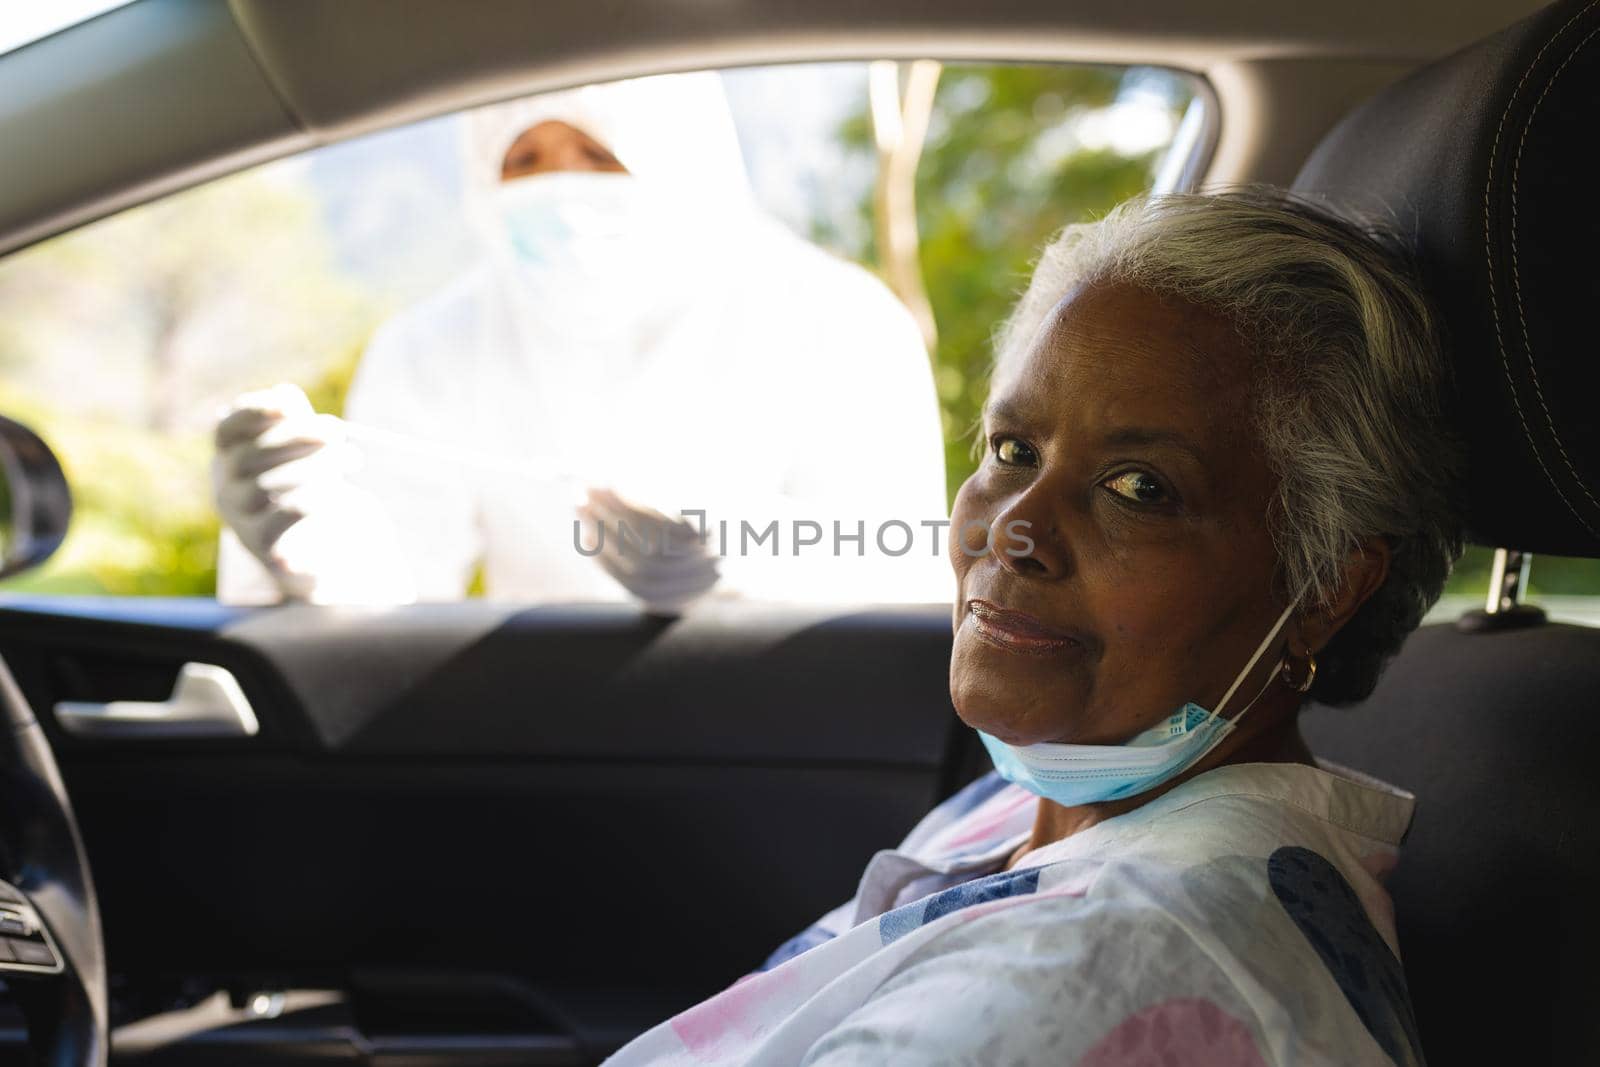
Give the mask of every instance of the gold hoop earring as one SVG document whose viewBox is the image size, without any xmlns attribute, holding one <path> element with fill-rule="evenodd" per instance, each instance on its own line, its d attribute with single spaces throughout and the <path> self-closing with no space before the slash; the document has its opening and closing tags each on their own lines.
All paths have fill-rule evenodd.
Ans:
<svg viewBox="0 0 1600 1067">
<path fill-rule="evenodd" d="M 1291 661 L 1288 656 L 1284 657 L 1280 669 L 1281 676 L 1285 684 L 1299 693 L 1303 694 L 1309 691 L 1313 684 L 1317 673 L 1317 663 L 1314 655 L 1308 650 L 1306 657 L 1306 672 L 1304 677 L 1298 684 L 1294 681 Z"/>
</svg>

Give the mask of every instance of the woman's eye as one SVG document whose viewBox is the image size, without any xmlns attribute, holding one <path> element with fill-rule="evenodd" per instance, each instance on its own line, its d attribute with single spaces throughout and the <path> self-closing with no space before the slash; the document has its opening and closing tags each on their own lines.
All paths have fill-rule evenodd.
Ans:
<svg viewBox="0 0 1600 1067">
<path fill-rule="evenodd" d="M 1001 464 L 1009 466 L 1033 466 L 1037 458 L 1032 449 L 1017 438 L 1006 436 L 996 436 L 993 441 L 993 450 L 996 458 Z"/>
<path fill-rule="evenodd" d="M 1149 474 L 1139 471 L 1130 471 L 1114 476 L 1101 484 L 1118 496 L 1130 501 L 1143 504 L 1156 504 L 1168 501 L 1170 496 L 1160 482 Z"/>
</svg>

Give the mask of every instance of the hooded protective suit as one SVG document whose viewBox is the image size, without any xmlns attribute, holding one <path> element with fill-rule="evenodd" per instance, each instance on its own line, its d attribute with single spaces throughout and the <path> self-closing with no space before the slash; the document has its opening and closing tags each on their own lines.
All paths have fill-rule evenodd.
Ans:
<svg viewBox="0 0 1600 1067">
<path fill-rule="evenodd" d="M 327 463 L 383 516 L 316 523 L 309 509 L 290 534 L 317 545 L 315 568 L 364 575 L 361 581 L 273 580 L 230 534 L 218 569 L 221 599 L 276 599 L 280 588 L 314 600 L 398 601 L 459 598 L 481 560 L 490 596 L 530 601 L 620 600 L 628 590 L 580 549 L 594 548 L 594 526 L 575 538 L 575 509 L 584 488 L 602 488 L 673 517 L 685 508 L 705 511 L 719 593 L 785 600 L 944 600 L 950 580 L 940 535 L 918 523 L 945 518 L 942 434 L 926 355 L 911 315 L 871 275 L 800 240 L 753 205 L 719 78 L 707 74 L 662 76 L 569 91 L 474 112 L 466 120 L 469 213 L 489 252 L 480 267 L 386 323 L 373 338 L 351 387 L 345 413 L 363 457 L 358 471 Z M 610 148 L 629 174 L 545 174 L 499 182 L 500 160 L 519 133 L 549 118 L 568 122 Z M 404 565 L 373 564 L 373 545 L 397 542 Z M 465 450 L 505 460 L 488 466 L 460 459 Z M 801 523 L 820 544 L 795 546 L 796 522 Z M 374 580 L 373 570 L 406 572 Z"/>
</svg>

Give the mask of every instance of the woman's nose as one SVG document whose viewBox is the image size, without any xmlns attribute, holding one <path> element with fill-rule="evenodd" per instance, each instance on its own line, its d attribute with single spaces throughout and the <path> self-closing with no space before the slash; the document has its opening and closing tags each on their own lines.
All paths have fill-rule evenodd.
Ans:
<svg viewBox="0 0 1600 1067">
<path fill-rule="evenodd" d="M 1044 578 L 1063 578 L 1071 569 L 1070 553 L 1061 536 L 1059 517 L 1031 492 L 1025 494 L 998 516 L 990 538 L 991 548 L 1000 564 L 1017 575 Z"/>
</svg>

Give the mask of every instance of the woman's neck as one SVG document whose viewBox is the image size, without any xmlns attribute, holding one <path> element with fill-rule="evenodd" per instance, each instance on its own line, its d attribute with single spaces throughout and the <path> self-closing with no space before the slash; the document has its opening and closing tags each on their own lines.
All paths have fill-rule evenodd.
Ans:
<svg viewBox="0 0 1600 1067">
<path fill-rule="evenodd" d="M 1214 752 L 1184 773 L 1144 793 L 1118 800 L 1068 807 L 1042 798 L 1030 839 L 1007 859 L 1005 869 L 1011 869 L 1027 853 L 1082 831 L 1103 821 L 1136 809 L 1190 779 L 1218 766 L 1237 763 L 1270 762 L 1314 764 L 1314 758 L 1299 731 L 1297 708 L 1263 721 L 1263 728 L 1253 731 L 1246 728 L 1225 739 Z"/>
</svg>

